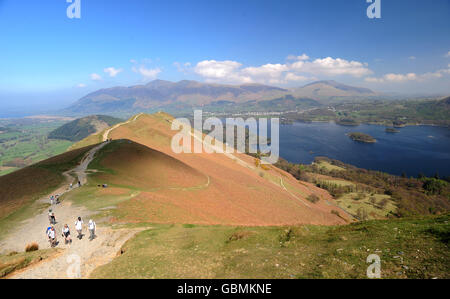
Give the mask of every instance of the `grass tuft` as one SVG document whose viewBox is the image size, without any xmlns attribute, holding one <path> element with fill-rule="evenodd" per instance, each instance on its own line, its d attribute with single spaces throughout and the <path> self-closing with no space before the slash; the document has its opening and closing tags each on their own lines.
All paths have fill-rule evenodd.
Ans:
<svg viewBox="0 0 450 299">
<path fill-rule="evenodd" d="M 30 252 L 39 250 L 39 245 L 35 242 L 34 242 L 30 244 L 27 244 L 25 248 L 25 252 Z"/>
</svg>

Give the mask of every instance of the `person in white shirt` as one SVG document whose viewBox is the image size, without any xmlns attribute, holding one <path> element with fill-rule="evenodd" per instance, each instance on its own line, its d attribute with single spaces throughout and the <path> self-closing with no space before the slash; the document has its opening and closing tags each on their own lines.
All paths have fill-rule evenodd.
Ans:
<svg viewBox="0 0 450 299">
<path fill-rule="evenodd" d="M 57 243 L 55 230 L 53 226 L 52 227 L 48 232 L 49 239 L 51 246 L 51 247 L 55 247 Z"/>
<path fill-rule="evenodd" d="M 65 244 L 70 243 L 72 243 L 72 240 L 70 234 L 70 230 L 67 224 L 65 224 L 62 230 L 62 235 L 65 239 Z"/>
<path fill-rule="evenodd" d="M 95 232 L 96 226 L 95 222 L 91 219 L 90 221 L 89 219 L 88 229 L 89 227 L 90 236 L 90 240 L 93 240 L 95 237 Z"/>
<path fill-rule="evenodd" d="M 50 225 L 52 225 L 56 224 L 56 221 L 54 211 L 53 213 L 52 209 L 49 209 L 48 217 L 49 219 Z"/>
<path fill-rule="evenodd" d="M 78 217 L 77 221 L 75 223 L 75 227 L 78 233 L 77 239 L 78 237 L 81 241 L 83 235 L 82 234 L 83 221 L 82 221 L 81 217 Z"/>
</svg>

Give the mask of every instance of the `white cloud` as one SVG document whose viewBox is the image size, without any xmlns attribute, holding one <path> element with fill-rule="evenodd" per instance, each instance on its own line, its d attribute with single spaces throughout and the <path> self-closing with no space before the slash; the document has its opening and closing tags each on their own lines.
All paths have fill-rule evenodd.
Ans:
<svg viewBox="0 0 450 299">
<path fill-rule="evenodd" d="M 374 77 L 369 77 L 365 78 L 365 82 L 376 83 L 402 83 L 410 81 L 423 81 L 440 78 L 447 74 L 450 74 L 450 63 L 447 69 L 443 69 L 433 72 L 429 72 L 421 74 L 411 73 L 404 74 L 400 74 L 390 73 L 378 78 Z"/>
<path fill-rule="evenodd" d="M 298 61 L 293 64 L 292 68 L 298 72 L 311 73 L 309 74 L 320 75 L 332 76 L 341 75 L 349 75 L 355 77 L 360 77 L 371 74 L 373 72 L 368 68 L 368 64 L 356 61 L 349 61 L 344 59 L 338 58 L 327 57 L 322 59 L 316 59 L 313 61 Z"/>
<path fill-rule="evenodd" d="M 206 60 L 198 63 L 195 68 L 194 71 L 198 74 L 205 77 L 210 78 L 216 78 L 221 79 L 234 74 L 234 73 L 243 65 L 239 63 L 234 61 L 222 61 L 210 60 Z"/>
<path fill-rule="evenodd" d="M 191 63 L 190 62 L 182 63 L 178 62 L 174 62 L 173 64 L 177 69 L 180 72 L 185 74 L 189 73 L 190 67 L 191 67 Z"/>
<path fill-rule="evenodd" d="M 304 76 L 293 74 L 295 73 L 287 73 L 284 79 L 288 82 L 296 82 L 303 81 L 314 80 L 314 78 L 309 78 Z"/>
<path fill-rule="evenodd" d="M 282 64 L 268 64 L 258 67 L 249 67 L 242 69 L 242 73 L 256 79 L 259 78 L 263 79 L 265 78 L 269 78 L 274 79 L 281 78 L 282 73 L 283 73 L 289 70 L 289 66 Z"/>
<path fill-rule="evenodd" d="M 291 55 L 290 54 L 287 58 L 287 60 L 301 60 L 299 61 L 305 60 L 309 60 L 310 57 L 308 55 L 304 54 L 303 54 L 299 56 Z"/>
<path fill-rule="evenodd" d="M 102 79 L 102 77 L 96 73 L 92 73 L 90 76 L 92 80 L 97 81 L 101 81 Z"/>
<path fill-rule="evenodd" d="M 407 58 L 410 60 L 416 60 L 416 57 L 415 56 L 411 56 Z"/>
<path fill-rule="evenodd" d="M 375 83 L 392 82 L 396 83 L 400 82 L 413 81 L 418 80 L 419 76 L 418 75 L 414 73 L 402 74 L 389 73 L 380 78 L 371 77 L 365 78 L 365 81 Z"/>
<path fill-rule="evenodd" d="M 202 77 L 208 82 L 239 83 L 285 84 L 296 81 L 304 81 L 312 79 L 311 76 L 323 75 L 328 77 L 332 76 L 347 75 L 355 77 L 361 77 L 372 73 L 367 64 L 361 62 L 329 57 L 310 61 L 309 55 L 303 54 L 300 56 L 291 56 L 287 59 L 291 61 L 284 64 L 274 64 L 270 63 L 259 66 L 252 66 L 244 67 L 240 62 L 227 60 L 225 61 L 207 60 L 201 61 L 192 68 L 193 72 Z M 181 68 L 179 63 L 173 64 L 181 71 L 185 71 L 186 67 Z"/>
<path fill-rule="evenodd" d="M 109 68 L 105 68 L 104 71 L 106 73 L 111 77 L 116 77 L 117 75 L 118 74 L 124 70 L 120 69 L 116 69 L 113 67 L 107 67 Z"/>
<path fill-rule="evenodd" d="M 449 58 L 450 56 L 450 51 L 448 51 L 445 55 L 445 57 Z"/>
<path fill-rule="evenodd" d="M 77 85 L 78 88 L 82 88 L 86 87 L 86 84 L 81 83 Z"/>
<path fill-rule="evenodd" d="M 210 60 L 206 60 L 198 63 L 193 69 L 195 73 L 203 77 L 208 81 L 212 82 L 217 81 L 228 83 L 250 83 L 254 81 L 248 76 L 241 74 L 241 69 L 242 64 L 234 61 L 222 61 Z"/>
<path fill-rule="evenodd" d="M 141 74 L 144 78 L 146 80 L 151 79 L 155 79 L 161 71 L 161 69 L 159 68 L 155 68 L 149 69 L 143 66 L 138 67 L 140 68 L 133 67 L 132 70 L 137 73 Z"/>
</svg>

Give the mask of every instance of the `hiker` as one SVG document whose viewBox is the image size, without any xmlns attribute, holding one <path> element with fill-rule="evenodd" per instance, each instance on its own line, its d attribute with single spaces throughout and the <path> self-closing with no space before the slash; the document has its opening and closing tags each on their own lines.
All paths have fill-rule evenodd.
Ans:
<svg viewBox="0 0 450 299">
<path fill-rule="evenodd" d="M 79 179 L 78 182 L 78 187 L 81 187 L 81 183 Z"/>
<path fill-rule="evenodd" d="M 71 190 L 73 187 L 73 183 L 70 183 L 70 186 L 69 186 Z"/>
<path fill-rule="evenodd" d="M 56 205 L 60 204 L 59 195 L 60 194 L 56 194 L 55 197 L 55 203 Z"/>
<path fill-rule="evenodd" d="M 51 230 L 51 226 L 47 227 L 46 231 L 46 235 L 50 243 L 50 238 L 49 231 Z"/>
<path fill-rule="evenodd" d="M 91 219 L 89 221 L 88 227 L 90 234 L 90 235 L 89 239 L 92 240 L 95 238 L 95 232 L 96 226 L 95 222 Z"/>
<path fill-rule="evenodd" d="M 51 208 L 50 210 L 49 208 L 49 212 L 48 216 L 50 224 L 51 225 L 57 224 L 56 223 L 56 221 L 54 213 Z"/>
<path fill-rule="evenodd" d="M 65 224 L 62 230 L 62 235 L 65 239 L 65 244 L 70 243 L 72 243 L 71 235 L 70 234 L 70 230 L 67 224 Z"/>
<path fill-rule="evenodd" d="M 53 194 L 50 198 L 50 202 L 52 206 L 54 203 L 54 197 Z"/>
<path fill-rule="evenodd" d="M 54 226 L 52 226 L 48 233 L 49 239 L 51 246 L 51 247 L 55 247 L 57 244 L 56 235 L 55 231 Z"/>
<path fill-rule="evenodd" d="M 75 223 L 75 227 L 78 233 L 78 234 L 77 238 L 82 239 L 82 230 L 83 222 L 81 218 L 82 217 L 78 217 L 77 221 Z"/>
</svg>

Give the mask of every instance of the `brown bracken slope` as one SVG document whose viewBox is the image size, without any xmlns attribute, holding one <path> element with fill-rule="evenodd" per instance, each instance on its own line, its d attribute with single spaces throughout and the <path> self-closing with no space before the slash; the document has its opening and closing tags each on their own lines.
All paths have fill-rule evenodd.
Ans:
<svg viewBox="0 0 450 299">
<path fill-rule="evenodd" d="M 334 205 L 333 199 L 327 192 L 308 183 L 298 181 L 288 173 L 272 166 L 265 169 L 256 166 L 254 158 L 244 154 L 235 153 L 231 156 L 222 154 L 175 154 L 171 149 L 171 138 L 178 132 L 171 130 L 172 117 L 164 112 L 151 115 L 143 114 L 131 121 L 110 131 L 108 138 L 121 141 L 114 142 L 103 149 L 93 167 L 108 169 L 94 175 L 103 182 L 121 187 L 128 186 L 141 191 L 135 197 L 119 204 L 118 210 L 122 216 L 119 222 L 186 223 L 240 225 L 249 226 L 311 224 L 333 225 L 349 223 L 350 219 L 345 213 Z M 305 199 L 312 194 L 317 195 L 321 200 L 315 204 Z"/>
</svg>

